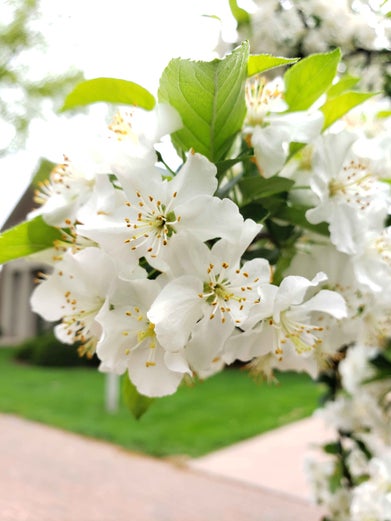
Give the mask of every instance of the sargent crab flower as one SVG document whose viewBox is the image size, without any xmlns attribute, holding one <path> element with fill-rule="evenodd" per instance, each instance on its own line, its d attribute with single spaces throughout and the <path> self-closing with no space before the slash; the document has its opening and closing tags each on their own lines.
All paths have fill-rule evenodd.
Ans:
<svg viewBox="0 0 391 521">
<path fill-rule="evenodd" d="M 76 148 L 70 158 L 64 155 L 64 161 L 53 169 L 48 179 L 40 184 L 35 193 L 35 201 L 41 206 L 29 214 L 30 218 L 41 214 L 48 224 L 55 226 L 68 227 L 77 220 L 77 212 L 87 202 L 93 191 L 97 178 L 103 174 L 126 174 L 130 171 L 136 172 L 142 176 L 156 163 L 157 157 L 153 146 L 161 137 L 180 128 L 182 124 L 179 116 L 175 109 L 167 104 L 158 104 L 152 111 L 136 110 L 134 114 L 118 113 L 109 126 L 109 135 L 104 137 L 97 135 L 90 145 L 90 150 L 83 149 L 82 155 Z"/>
<path fill-rule="evenodd" d="M 62 321 L 55 328 L 56 335 L 60 341 L 70 344 L 77 342 L 82 343 L 81 352 L 92 353 L 95 348 L 96 341 L 100 334 L 100 328 L 95 320 L 97 314 L 103 305 L 116 272 L 110 258 L 98 248 L 89 247 L 73 255 L 69 250 L 55 265 L 53 271 L 50 275 L 44 275 L 44 279 L 34 291 L 31 298 L 32 310 L 40 315 L 47 321 Z"/>
<path fill-rule="evenodd" d="M 46 181 L 41 182 L 35 192 L 34 200 L 41 206 L 29 213 L 30 219 L 40 214 L 48 224 L 55 226 L 68 227 L 75 222 L 77 212 L 82 205 L 86 202 L 91 195 L 95 182 L 96 175 L 91 164 L 89 168 L 84 167 L 80 167 L 65 156 L 63 164 L 58 164 L 52 171 L 49 177 Z"/>
<path fill-rule="evenodd" d="M 217 188 L 216 167 L 200 154 L 191 152 L 186 162 L 177 175 L 169 180 L 161 178 L 164 172 L 157 168 L 152 168 L 144 175 L 119 176 L 126 200 L 115 213 L 101 218 L 98 223 L 95 217 L 90 220 L 85 219 L 84 224 L 78 227 L 78 233 L 95 241 L 110 253 L 128 263 L 130 259 L 145 257 L 150 265 L 159 269 L 164 265 L 164 250 L 169 249 L 169 243 L 174 235 L 183 231 L 191 232 L 202 241 L 219 237 L 230 239 L 239 234 L 243 223 L 243 219 L 236 205 L 229 199 L 220 199 L 212 195 Z"/>
<path fill-rule="evenodd" d="M 386 520 L 391 518 L 391 452 L 388 448 L 382 453 L 371 459 L 367 467 L 367 479 L 365 480 L 354 489 L 351 505 L 351 517 L 352 521 L 367 521 L 371 520 L 378 521 Z"/>
<path fill-rule="evenodd" d="M 319 111 L 303 111 L 271 116 L 268 119 L 269 126 L 265 127 L 256 126 L 254 129 L 251 140 L 257 163 L 263 176 L 268 178 L 280 171 L 288 158 L 290 142 L 309 143 L 320 135 L 323 124 L 323 114 Z"/>
<path fill-rule="evenodd" d="M 219 355 L 223 343 L 236 327 L 245 327 L 251 310 L 255 306 L 260 314 L 267 316 L 271 312 L 270 301 L 261 299 L 257 291 L 259 287 L 268 288 L 271 274 L 270 267 L 266 259 L 253 259 L 240 267 L 239 259 L 243 251 L 243 242 L 239 241 L 239 247 L 231 242 L 227 248 L 227 241 L 219 240 L 210 250 L 206 245 L 190 235 L 179 235 L 173 239 L 172 247 L 166 258 L 169 269 L 166 276 L 170 280 L 156 299 L 148 313 L 149 319 L 154 323 L 157 337 L 166 348 L 175 351 L 186 347 L 186 357 L 192 368 L 198 372 L 207 371 Z M 253 221 L 246 222 L 246 238 L 255 234 L 259 228 Z"/>
<path fill-rule="evenodd" d="M 344 131 L 337 134 L 330 134 L 322 137 L 316 145 L 313 160 L 314 175 L 310 181 L 311 188 L 318 198 L 318 204 L 306 212 L 306 217 L 310 223 L 315 224 L 328 221 L 331 240 L 340 251 L 350 254 L 356 253 L 362 236 L 369 229 L 376 229 L 383 227 L 383 223 L 390 209 L 390 191 L 388 185 L 378 180 L 371 170 L 370 162 L 357 156 L 352 150 L 352 146 L 356 138 L 351 132 Z"/>
<path fill-rule="evenodd" d="M 131 112 L 123 111 L 117 112 L 109 126 L 109 134 L 107 142 L 104 146 L 107 156 L 105 160 L 110 166 L 110 171 L 119 176 L 126 176 L 138 171 L 139 175 L 148 175 L 144 170 L 156 164 L 157 156 L 154 147 L 163 137 L 181 128 L 182 122 L 178 112 L 172 107 L 165 103 L 160 103 L 151 111 L 136 109 Z"/>
<path fill-rule="evenodd" d="M 387 227 L 379 233 L 369 232 L 362 237 L 362 244 L 361 251 L 356 255 L 352 257 L 353 268 L 359 282 L 371 290 L 377 293 L 383 291 L 388 292 L 391 287 L 391 227 Z"/>
<path fill-rule="evenodd" d="M 127 371 L 130 379 L 141 394 L 157 397 L 174 393 L 185 374 L 192 375 L 182 352 L 169 352 L 163 348 L 156 337 L 155 326 L 147 317 L 147 312 L 150 306 L 161 290 L 158 280 L 119 281 L 102 308 L 96 319 L 102 327 L 103 333 L 97 347 L 97 355 L 101 362 L 101 371 L 121 374 Z"/>
<path fill-rule="evenodd" d="M 327 316 L 340 319 L 346 316 L 346 308 L 344 300 L 338 293 L 327 290 L 321 290 L 306 300 L 306 292 L 328 279 L 324 273 L 319 273 L 311 280 L 298 276 L 287 276 L 281 283 L 274 296 L 273 311 L 269 318 L 260 322 L 254 329 L 233 335 L 224 346 L 224 358 L 227 363 L 231 363 L 236 359 L 247 361 L 257 358 L 254 364 L 255 371 L 271 373 L 272 368 L 285 370 L 289 369 L 306 371 L 312 376 L 316 376 L 322 361 L 323 354 L 328 354 L 330 348 L 325 341 L 327 337 Z"/>
<path fill-rule="evenodd" d="M 281 113 L 287 106 L 283 99 L 283 87 L 282 80 L 278 78 L 267 84 L 263 78 L 256 78 L 248 82 L 246 96 L 248 111 L 245 132 L 251 135 L 251 143 L 253 147 L 257 163 L 264 177 L 270 177 L 278 172 L 284 165 L 288 157 L 290 142 L 308 143 L 319 136 L 323 125 L 323 114 L 317 110 L 300 111 L 288 113 Z"/>
</svg>

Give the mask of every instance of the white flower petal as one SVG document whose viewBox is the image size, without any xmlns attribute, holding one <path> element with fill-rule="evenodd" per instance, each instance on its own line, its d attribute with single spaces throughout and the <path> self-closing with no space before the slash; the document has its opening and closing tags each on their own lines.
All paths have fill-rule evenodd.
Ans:
<svg viewBox="0 0 391 521">
<path fill-rule="evenodd" d="M 233 236 L 228 240 L 224 238 L 216 242 L 211 249 L 213 255 L 228 262 L 231 266 L 238 264 L 242 255 L 262 228 L 262 225 L 256 223 L 251 219 L 246 219 L 243 223 L 238 234 Z"/>
<path fill-rule="evenodd" d="M 327 280 L 327 275 L 321 272 L 320 272 L 311 280 L 307 279 L 304 277 L 294 275 L 285 277 L 281 283 L 275 299 L 274 320 L 279 321 L 278 317 L 280 312 L 291 307 L 289 306 L 300 304 L 303 300 L 307 291 L 311 287 L 316 287 L 319 283 Z"/>
<path fill-rule="evenodd" d="M 273 128 L 281 128 L 288 132 L 290 142 L 308 143 L 320 135 L 324 120 L 323 112 L 317 111 L 298 111 L 289 113 L 281 114 L 268 117 L 268 120 Z"/>
<path fill-rule="evenodd" d="M 333 316 L 338 319 L 341 319 L 347 317 L 347 310 L 345 301 L 342 296 L 334 291 L 326 290 L 321 290 L 321 291 L 299 306 L 300 313 L 307 313 L 316 311 L 326 313 Z"/>
<path fill-rule="evenodd" d="M 180 222 L 177 227 L 179 231 L 183 228 L 197 236 L 202 241 L 214 238 L 224 238 L 231 241 L 239 234 L 243 225 L 243 218 L 240 213 L 237 205 L 228 199 L 222 199 L 205 195 L 200 195 L 195 197 L 189 202 L 177 207 L 176 212 L 181 218 Z"/>
<path fill-rule="evenodd" d="M 202 301 L 198 295 L 202 290 L 202 283 L 196 278 L 192 276 L 183 276 L 170 282 L 165 286 L 152 305 L 147 315 L 149 319 L 155 326 L 156 335 L 159 341 L 164 348 L 171 351 L 179 351 L 184 347 L 188 340 L 192 329 L 202 315 L 201 311 Z"/>
<path fill-rule="evenodd" d="M 237 360 L 246 362 L 251 360 L 256 357 L 269 353 L 273 350 L 275 330 L 267 324 L 262 324 L 254 329 L 249 330 L 245 332 L 237 332 L 230 336 L 224 345 L 223 354 L 223 358 L 226 363 L 230 364 Z"/>
<path fill-rule="evenodd" d="M 213 195 L 217 187 L 216 171 L 217 172 L 216 166 L 205 157 L 197 153 L 190 153 L 186 161 L 180 170 L 170 183 L 173 192 L 177 192 L 176 201 L 177 205 L 183 204 L 187 201 L 199 195 Z"/>
<path fill-rule="evenodd" d="M 216 358 L 220 356 L 222 347 L 225 341 L 229 336 L 233 330 L 233 326 L 227 322 L 223 323 L 216 317 L 211 321 L 208 315 L 197 323 L 193 329 L 191 339 L 186 347 L 186 357 L 192 369 L 199 373 L 208 372 Z"/>
<path fill-rule="evenodd" d="M 175 393 L 183 377 L 183 373 L 170 370 L 167 366 L 164 359 L 165 353 L 161 347 L 157 347 L 155 357 L 155 365 L 148 365 L 145 363 L 147 357 L 144 349 L 136 350 L 132 353 L 131 364 L 130 362 L 128 369 L 129 378 L 136 387 L 139 393 L 151 397 L 161 397 Z"/>
<path fill-rule="evenodd" d="M 257 163 L 261 170 L 264 177 L 269 178 L 278 172 L 283 166 L 287 158 L 288 151 L 289 131 L 284 128 L 275 128 L 271 126 L 267 127 L 261 127 L 257 126 L 254 130 L 252 136 L 251 141 L 256 158 Z"/>
</svg>

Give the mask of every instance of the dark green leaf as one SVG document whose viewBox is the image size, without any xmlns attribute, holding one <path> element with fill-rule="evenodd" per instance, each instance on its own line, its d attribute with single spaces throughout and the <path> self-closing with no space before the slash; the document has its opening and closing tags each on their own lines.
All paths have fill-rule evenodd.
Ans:
<svg viewBox="0 0 391 521">
<path fill-rule="evenodd" d="M 267 179 L 260 176 L 255 177 L 244 178 L 238 182 L 243 195 L 245 202 L 256 201 L 267 198 L 280 193 L 289 191 L 294 183 L 292 180 L 285 178 L 276 176 Z"/>
<path fill-rule="evenodd" d="M 355 442 L 359 448 L 364 454 L 369 461 L 374 456 L 373 452 L 369 449 L 367 444 L 363 441 L 358 438 L 354 437 L 353 438 Z"/>
<path fill-rule="evenodd" d="M 323 450 L 328 454 L 334 454 L 332 455 L 340 454 L 341 452 L 341 444 L 338 442 L 331 442 L 324 445 L 323 446 Z"/>
<path fill-rule="evenodd" d="M 322 235 L 329 236 L 328 225 L 327 223 L 322 223 L 315 225 L 308 222 L 305 216 L 305 212 L 309 209 L 305 207 L 289 206 L 286 205 L 285 207 L 281 208 L 277 217 L 290 223 L 300 226 L 305 229 L 318 233 Z"/>
<path fill-rule="evenodd" d="M 264 221 L 271 216 L 272 210 L 266 208 L 262 205 L 254 202 L 240 206 L 240 211 L 245 219 L 250 218 L 254 220 L 259 223 Z M 279 202 L 278 206 L 281 204 Z"/>
<path fill-rule="evenodd" d="M 343 466 L 342 462 L 338 459 L 335 463 L 334 471 L 329 478 L 329 488 L 332 493 L 334 493 L 339 489 L 341 488 L 343 477 L 344 477 Z"/>
<path fill-rule="evenodd" d="M 62 231 L 46 224 L 42 217 L 39 216 L 29 221 L 26 221 L 6 231 L 0 235 L 0 264 L 2 264 L 18 258 L 24 257 L 52 247 L 55 240 L 62 240 Z"/>
<path fill-rule="evenodd" d="M 342 54 L 338 48 L 328 53 L 314 54 L 301 60 L 290 68 L 284 75 L 286 89 L 285 98 L 290 111 L 298 111 L 308 109 L 331 85 L 336 74 L 338 65 Z"/>
<path fill-rule="evenodd" d="M 289 267 L 292 261 L 292 260 L 296 253 L 296 249 L 292 247 L 282 248 L 279 252 L 278 257 L 275 264 L 273 276 L 273 283 L 279 285 L 283 279 L 286 271 Z"/>
<path fill-rule="evenodd" d="M 103 102 L 112 103 L 120 105 L 130 105 L 140 107 L 151 111 L 155 104 L 155 99 L 149 91 L 136 83 L 124 80 L 112 78 L 97 78 L 82 82 L 67 96 L 61 111 L 64 111 L 91 104 L 98 102 Z"/>
<path fill-rule="evenodd" d="M 138 421 L 148 409 L 154 400 L 154 399 L 140 394 L 136 388 L 130 380 L 127 373 L 123 379 L 123 396 L 125 404 L 132 414 Z"/>
<path fill-rule="evenodd" d="M 204 155 L 214 162 L 222 160 L 231 146 L 235 137 L 241 129 L 246 112 L 245 95 L 244 90 L 247 72 L 247 66 L 249 47 L 248 42 L 244 43 L 223 59 L 207 62 L 178 59 L 171 60 L 169 64 L 163 72 L 160 82 L 158 97 L 160 102 L 167 102 L 177 110 L 182 118 L 183 128 L 172 134 L 172 141 L 180 154 L 192 149 Z"/>
<path fill-rule="evenodd" d="M 244 163 L 248 163 L 248 162 L 253 160 L 254 156 L 252 152 L 246 152 L 241 155 L 235 158 L 223 160 L 216 163 L 217 171 L 217 178 L 221 178 L 224 173 L 231 168 L 237 164 L 242 162 Z"/>
<path fill-rule="evenodd" d="M 300 59 L 298 58 L 291 58 L 279 57 L 268 54 L 260 54 L 258 55 L 250 55 L 248 61 L 247 75 L 249 77 L 283 65 L 287 65 L 295 63 Z"/>
</svg>

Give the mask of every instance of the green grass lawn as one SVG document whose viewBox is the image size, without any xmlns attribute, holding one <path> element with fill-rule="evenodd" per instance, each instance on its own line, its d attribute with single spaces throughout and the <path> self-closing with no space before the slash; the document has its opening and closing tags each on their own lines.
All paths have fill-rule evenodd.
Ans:
<svg viewBox="0 0 391 521">
<path fill-rule="evenodd" d="M 175 395 L 156 400 L 141 420 L 135 420 L 123 404 L 115 415 L 107 413 L 104 407 L 104 376 L 94 369 L 74 368 L 55 369 L 29 366 L 12 361 L 12 349 L 2 348 L 0 352 L 0 411 L 15 414 L 81 434 L 109 441 L 129 449 L 157 456 L 182 455 L 196 457 L 307 416 L 317 407 L 322 388 L 311 381 L 309 377 L 301 374 L 285 373 L 279 376 L 280 384 L 255 383 L 246 372 L 236 369 L 227 370 L 192 387 L 182 387 Z"/>
</svg>

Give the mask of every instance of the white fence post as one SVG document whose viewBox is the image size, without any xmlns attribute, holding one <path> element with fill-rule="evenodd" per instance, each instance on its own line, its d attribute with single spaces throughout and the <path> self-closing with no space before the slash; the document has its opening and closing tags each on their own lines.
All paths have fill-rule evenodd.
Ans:
<svg viewBox="0 0 391 521">
<path fill-rule="evenodd" d="M 120 379 L 119 375 L 111 373 L 106 373 L 105 378 L 105 405 L 106 411 L 113 413 L 118 411 L 119 407 L 119 387 Z"/>
</svg>

